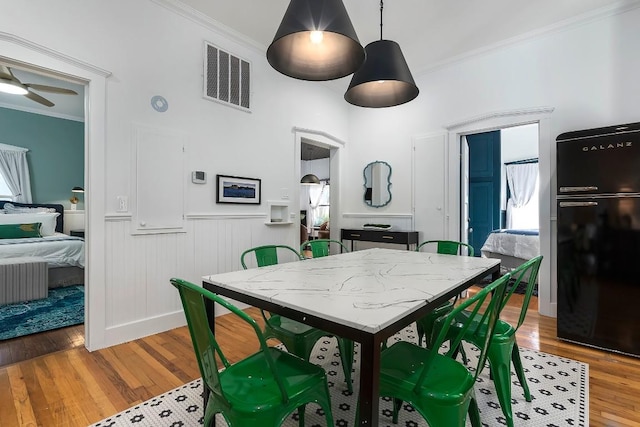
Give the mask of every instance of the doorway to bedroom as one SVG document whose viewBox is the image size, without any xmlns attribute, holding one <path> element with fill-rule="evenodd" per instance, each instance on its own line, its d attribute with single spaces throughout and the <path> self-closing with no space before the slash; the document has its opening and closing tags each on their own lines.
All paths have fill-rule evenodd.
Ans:
<svg viewBox="0 0 640 427">
<path fill-rule="evenodd" d="M 461 235 L 473 246 L 476 256 L 500 258 L 503 266 L 507 269 L 514 268 L 523 262 L 540 254 L 539 225 L 539 189 L 540 185 L 538 161 L 539 131 L 538 122 L 524 125 L 507 127 L 486 132 L 463 135 L 461 142 L 462 158 L 466 160 L 463 165 L 462 190 Z"/>
<path fill-rule="evenodd" d="M 85 211 L 84 199 L 85 177 L 85 130 L 84 85 L 59 76 L 7 58 L 0 58 L 0 64 L 10 68 L 12 74 L 22 82 L 31 83 L 42 90 L 27 97 L 0 93 L 0 126 L 3 130 L 2 144 L 25 152 L 31 198 L 25 198 L 24 191 L 15 191 L 14 181 L 0 192 L 15 210 L 10 214 L 31 213 L 38 209 L 56 209 L 51 215 L 59 214 L 63 221 L 55 224 L 55 234 L 44 236 L 31 244 L 40 246 L 24 246 L 25 253 L 0 253 L 1 262 L 10 266 L 19 266 L 7 260 L 16 257 L 25 258 L 30 273 L 40 265 L 44 265 L 43 294 L 36 297 L 15 295 L 0 304 L 0 366 L 6 365 L 64 349 L 85 346 L 84 237 Z M 74 91 L 78 95 L 56 93 L 51 88 L 62 88 Z M 6 183 L 5 175 L 13 178 L 13 171 L 2 171 L 2 181 Z M 43 252 L 41 248 L 50 244 L 53 250 Z M 61 255 L 57 258 L 51 258 L 56 250 Z"/>
<path fill-rule="evenodd" d="M 539 226 L 539 219 L 538 124 L 534 123 L 525 125 L 508 127 L 487 132 L 464 135 L 461 147 L 465 159 L 463 185 L 463 197 L 462 234 L 473 247 L 478 256 L 491 231 L 499 229 L 526 230 L 537 230 Z"/>
<path fill-rule="evenodd" d="M 321 238 L 328 239 L 330 231 L 331 184 L 330 177 L 330 148 L 303 138 L 301 146 L 301 161 L 300 208 L 300 236 L 301 244 L 306 241 Z"/>
</svg>

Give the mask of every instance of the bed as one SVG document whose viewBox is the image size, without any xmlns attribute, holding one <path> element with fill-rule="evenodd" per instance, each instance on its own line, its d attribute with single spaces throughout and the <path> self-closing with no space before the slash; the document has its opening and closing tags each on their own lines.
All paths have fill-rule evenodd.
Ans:
<svg viewBox="0 0 640 427">
<path fill-rule="evenodd" d="M 499 229 L 491 232 L 481 249 L 481 253 L 482 257 L 491 258 L 497 258 L 501 259 L 501 267 L 504 271 L 508 271 L 517 267 L 526 261 L 540 255 L 540 250 L 539 229 L 531 230 Z"/>
<path fill-rule="evenodd" d="M 11 214 L 0 213 L 0 224 L 10 224 L 40 221 L 38 215 L 43 215 L 43 224 L 41 229 L 43 237 L 0 238 L 0 258 L 6 263 L 12 258 L 20 259 L 31 258 L 47 262 L 48 272 L 48 287 L 53 288 L 72 285 L 84 284 L 84 259 L 85 247 L 83 238 L 65 235 L 62 231 L 64 226 L 64 207 L 59 204 L 27 204 L 14 202 L 0 201 L 0 209 Z M 7 208 L 20 208 L 20 211 L 16 210 L 9 211 L 4 208 L 8 202 Z M 50 225 L 50 230 L 45 231 L 45 223 Z M 34 211 L 48 209 L 47 213 Z"/>
</svg>

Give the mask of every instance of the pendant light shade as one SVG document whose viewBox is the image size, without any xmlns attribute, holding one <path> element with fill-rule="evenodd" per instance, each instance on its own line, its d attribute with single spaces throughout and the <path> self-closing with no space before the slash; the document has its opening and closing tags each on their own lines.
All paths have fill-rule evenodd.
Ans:
<svg viewBox="0 0 640 427">
<path fill-rule="evenodd" d="M 302 184 L 312 185 L 321 183 L 319 179 L 316 175 L 312 174 L 305 174 L 307 175 L 303 176 L 300 182 Z"/>
<path fill-rule="evenodd" d="M 395 106 L 411 101 L 418 96 L 419 92 L 400 48 L 396 42 L 388 40 L 379 40 L 366 45 L 366 59 L 364 64 L 354 75 L 344 97 L 346 101 L 354 105 L 365 107 L 377 108 Z"/>
<path fill-rule="evenodd" d="M 380 40 L 370 43 L 365 47 L 366 59 L 361 68 L 356 71 L 344 96 L 345 100 L 354 105 L 365 107 L 378 108 L 396 106 L 410 101 L 417 97 L 419 92 L 399 45 L 393 41 L 382 39 L 382 25 L 383 1 L 380 1 Z"/>
<path fill-rule="evenodd" d="M 358 39 L 342 0 L 291 0 L 287 10 L 272 42 L 267 51 L 267 60 L 273 68 L 285 75 L 302 80 L 319 81 L 338 79 L 353 73 L 362 65 L 365 57 L 364 50 Z"/>
</svg>

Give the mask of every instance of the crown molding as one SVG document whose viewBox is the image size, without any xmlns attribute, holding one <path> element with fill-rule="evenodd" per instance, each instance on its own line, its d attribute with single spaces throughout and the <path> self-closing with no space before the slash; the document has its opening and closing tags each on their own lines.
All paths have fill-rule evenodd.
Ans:
<svg viewBox="0 0 640 427">
<path fill-rule="evenodd" d="M 201 26 L 222 36 L 238 42 L 251 48 L 262 54 L 266 52 L 267 47 L 262 45 L 254 40 L 195 9 L 178 0 L 150 0 L 150 1 L 191 21 Z"/>
<path fill-rule="evenodd" d="M 481 56 L 492 52 L 502 50 L 518 44 L 557 33 L 570 30 L 586 24 L 630 11 L 640 7 L 640 1 L 636 0 L 623 0 L 618 2 L 556 23 L 542 28 L 538 29 L 486 46 L 458 55 L 449 58 L 415 71 L 415 75 L 427 74 L 452 65 L 466 61 L 475 57 Z"/>
</svg>

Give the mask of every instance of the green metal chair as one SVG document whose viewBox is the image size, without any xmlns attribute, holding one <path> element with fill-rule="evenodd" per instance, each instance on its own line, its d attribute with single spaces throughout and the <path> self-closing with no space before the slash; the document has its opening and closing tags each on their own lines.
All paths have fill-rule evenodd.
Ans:
<svg viewBox="0 0 640 427">
<path fill-rule="evenodd" d="M 381 352 L 380 387 L 380 396 L 393 398 L 393 424 L 397 423 L 399 411 L 403 402 L 409 402 L 431 427 L 464 427 L 468 414 L 473 427 L 481 427 L 481 422 L 474 389 L 477 376 L 486 360 L 488 345 L 483 346 L 478 361 L 476 373 L 472 373 L 466 367 L 451 357 L 466 332 L 475 328 L 482 327 L 491 332 L 495 327 L 509 275 L 505 275 L 452 309 L 442 322 L 443 327 L 429 349 L 404 341 L 399 341 Z M 449 329 L 458 319 L 458 314 L 467 309 L 482 318 L 482 322 L 476 324 L 469 321 L 459 329 Z M 452 344 L 446 354 L 440 354 L 439 350 L 445 339 L 451 339 Z M 457 332 L 457 336 L 452 336 L 451 332 Z"/>
<path fill-rule="evenodd" d="M 450 312 L 453 308 L 456 299 L 446 302 L 416 322 L 416 326 L 419 345 L 422 345 L 422 341 L 424 336 L 426 346 L 430 348 L 430 338 L 434 323 L 438 318 Z M 416 251 L 420 251 L 424 247 L 435 245 L 437 254 L 459 255 L 458 254 L 464 255 L 465 250 L 467 256 L 474 257 L 474 248 L 469 244 L 461 242 L 445 240 L 430 240 L 421 243 L 416 247 Z"/>
<path fill-rule="evenodd" d="M 337 244 L 342 252 L 349 252 L 346 246 L 341 242 L 337 240 L 327 239 L 316 239 L 314 240 L 308 240 L 302 243 L 300 247 L 300 251 L 302 254 L 308 245 L 311 249 L 312 257 L 315 258 L 322 257 L 330 255 L 330 250 L 331 244 Z"/>
<path fill-rule="evenodd" d="M 209 391 L 204 417 L 204 427 L 214 426 L 214 415 L 220 412 L 230 427 L 280 426 L 294 410 L 298 410 L 300 427 L 304 427 L 304 416 L 305 404 L 316 403 L 324 410 L 327 426 L 334 426 L 326 374 L 322 368 L 276 348 L 268 346 L 258 324 L 244 312 L 216 295 L 198 286 L 173 277 L 170 281 L 179 291 L 202 378 Z M 205 299 L 211 300 L 221 305 L 246 322 L 253 328 L 259 341 L 260 349 L 257 353 L 233 364 L 228 361 L 209 326 L 205 305 Z"/>
<path fill-rule="evenodd" d="M 524 392 L 525 399 L 529 402 L 532 400 L 524 372 L 516 340 L 516 332 L 523 323 L 525 319 L 543 256 L 539 256 L 524 263 L 510 273 L 512 278 L 501 305 L 501 310 L 505 307 L 515 290 L 525 280 L 527 285 L 517 325 L 513 326 L 505 321 L 499 320 L 492 334 L 484 327 L 471 328 L 464 333 L 463 340 L 470 342 L 479 348 L 483 348 L 486 344 L 488 335 L 490 338 L 490 346 L 488 352 L 490 371 L 499 401 L 508 426 L 514 427 L 511 397 L 511 363 L 513 363 L 514 369 Z M 462 311 L 457 314 L 456 318 L 461 324 L 470 321 L 475 325 L 482 320 L 472 312 Z M 441 321 L 437 320 L 434 326 L 433 335 L 441 329 Z M 456 325 L 451 329 L 457 329 Z"/>
<path fill-rule="evenodd" d="M 318 340 L 326 336 L 333 336 L 332 334 L 288 318 L 260 310 L 265 323 L 264 335 L 266 339 L 273 338 L 277 339 L 286 347 L 288 351 L 307 361 L 309 360 L 313 348 Z M 246 257 L 254 253 L 258 267 L 278 264 L 278 250 L 295 253 L 300 260 L 305 259 L 294 249 L 285 245 L 266 245 L 248 249 L 241 254 L 241 266 L 247 270 Z M 351 375 L 354 356 L 354 344 L 352 340 L 336 337 L 338 344 L 343 370 L 348 391 L 352 393 L 353 389 Z"/>
</svg>

